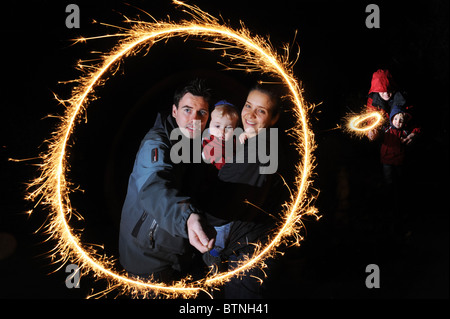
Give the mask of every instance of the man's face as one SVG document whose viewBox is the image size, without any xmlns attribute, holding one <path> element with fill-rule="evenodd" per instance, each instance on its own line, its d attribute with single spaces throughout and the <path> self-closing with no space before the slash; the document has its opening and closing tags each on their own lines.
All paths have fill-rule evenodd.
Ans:
<svg viewBox="0 0 450 319">
<path fill-rule="evenodd" d="M 179 102 L 178 109 L 176 105 L 173 106 L 172 114 L 176 121 L 179 127 L 184 135 L 189 138 L 194 138 L 200 136 L 202 132 L 205 128 L 209 115 L 209 107 L 207 102 L 203 97 L 195 96 L 190 93 L 186 93 Z"/>
</svg>

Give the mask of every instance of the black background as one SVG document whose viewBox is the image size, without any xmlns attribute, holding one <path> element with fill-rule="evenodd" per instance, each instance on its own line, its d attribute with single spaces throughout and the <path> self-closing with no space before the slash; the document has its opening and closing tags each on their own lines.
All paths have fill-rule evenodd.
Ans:
<svg viewBox="0 0 450 319">
<path fill-rule="evenodd" d="M 273 290 L 273 298 L 352 299 L 448 299 L 448 168 L 449 164 L 448 39 L 448 1 L 377 1 L 381 15 L 381 29 L 368 29 L 365 24 L 367 1 L 271 1 L 195 1 L 202 10 L 216 16 L 221 16 L 237 29 L 241 20 L 253 34 L 268 36 L 275 48 L 281 51 L 282 44 L 296 42 L 300 48 L 300 57 L 294 68 L 294 75 L 301 81 L 306 101 L 318 105 L 310 118 L 318 147 L 316 151 L 317 164 L 314 186 L 321 191 L 316 204 L 323 218 L 318 222 L 307 222 L 307 240 L 298 248 L 290 249 L 280 261 Z M 45 256 L 54 243 L 42 241 L 47 237 L 36 230 L 45 222 L 46 212 L 39 206 L 30 218 L 24 213 L 34 205 L 25 201 L 26 184 L 38 174 L 34 160 L 19 163 L 8 161 L 9 158 L 22 159 L 35 157 L 46 150 L 44 141 L 49 138 L 59 120 L 46 115 L 62 115 L 65 109 L 53 97 L 69 98 L 73 85 L 57 83 L 78 78 L 82 74 L 74 68 L 78 60 L 96 57 L 91 51 L 107 52 L 115 43 L 116 39 L 93 40 L 73 45 L 72 39 L 121 31 L 92 21 L 127 27 L 122 15 L 152 21 L 138 7 L 160 20 L 169 15 L 173 21 L 189 17 L 167 1 L 132 1 L 132 7 L 118 1 L 77 1 L 81 14 L 81 28 L 68 30 L 65 25 L 67 1 L 30 1 L 6 5 L 2 10 L 1 28 L 2 50 L 1 155 L 2 195 L 0 217 L 0 232 L 12 234 L 18 243 L 12 255 L 0 261 L 0 298 L 83 298 L 93 289 L 101 289 L 105 284 L 83 276 L 80 289 L 66 289 L 64 269 L 48 274 L 57 268 Z M 99 99 L 90 104 L 84 121 L 76 127 L 70 151 L 70 179 L 85 191 L 73 193 L 71 203 L 86 219 L 84 236 L 98 243 L 104 243 L 107 254 L 117 255 L 118 223 L 127 180 L 140 140 L 153 122 L 156 109 L 170 106 L 175 83 L 195 74 L 210 77 L 217 92 L 239 104 L 256 75 L 247 75 L 242 72 L 221 72 L 218 55 L 199 49 L 201 42 L 173 39 L 167 42 L 155 45 L 145 57 L 141 54 L 125 60 L 117 75 L 96 91 Z M 424 133 L 413 149 L 408 191 L 403 203 L 411 214 L 410 235 L 400 243 L 392 242 L 378 226 L 384 199 L 376 195 L 376 185 L 379 181 L 378 145 L 351 137 L 339 130 L 334 130 L 346 113 L 361 110 L 366 101 L 372 73 L 379 68 L 389 68 L 400 86 L 407 91 Z M 365 266 L 376 263 L 381 269 L 381 289 L 368 289 L 365 285 Z"/>
</svg>

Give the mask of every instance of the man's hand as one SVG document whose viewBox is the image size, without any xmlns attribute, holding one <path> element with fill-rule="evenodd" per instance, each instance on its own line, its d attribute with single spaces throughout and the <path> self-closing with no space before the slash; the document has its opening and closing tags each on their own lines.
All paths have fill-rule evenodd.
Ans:
<svg viewBox="0 0 450 319">
<path fill-rule="evenodd" d="M 214 247 L 215 237 L 216 233 L 213 227 L 204 224 L 200 215 L 194 213 L 189 216 L 187 223 L 187 227 L 189 240 L 190 244 L 202 253 L 204 253 L 210 250 Z"/>
</svg>

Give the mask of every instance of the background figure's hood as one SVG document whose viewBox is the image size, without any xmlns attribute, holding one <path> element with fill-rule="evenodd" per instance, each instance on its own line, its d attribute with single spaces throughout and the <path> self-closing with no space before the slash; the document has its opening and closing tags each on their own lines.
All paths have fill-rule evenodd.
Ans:
<svg viewBox="0 0 450 319">
<path fill-rule="evenodd" d="M 373 73 L 371 84 L 371 87 L 369 91 L 369 94 L 375 92 L 392 92 L 394 88 L 392 77 L 392 76 L 389 71 L 390 70 L 384 70 L 380 69 Z"/>
</svg>

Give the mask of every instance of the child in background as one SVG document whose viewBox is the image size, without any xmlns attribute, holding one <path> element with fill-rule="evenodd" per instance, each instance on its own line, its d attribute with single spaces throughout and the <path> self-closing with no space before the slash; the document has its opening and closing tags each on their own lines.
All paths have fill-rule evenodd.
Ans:
<svg viewBox="0 0 450 319">
<path fill-rule="evenodd" d="M 210 138 L 204 138 L 202 143 L 203 147 L 202 156 L 205 162 L 213 164 L 218 171 L 228 162 L 232 159 L 232 153 L 230 158 L 226 158 L 225 146 L 225 142 L 232 138 L 233 138 L 233 132 L 240 121 L 238 109 L 232 104 L 225 100 L 221 100 L 215 104 L 214 109 L 211 113 L 211 119 L 209 128 Z M 215 246 L 209 253 L 214 257 L 219 257 L 220 252 L 225 246 L 229 231 L 232 223 L 228 223 L 224 225 L 214 227 L 217 233 L 216 237 Z"/>
<path fill-rule="evenodd" d="M 405 160 L 405 156 L 406 146 L 412 143 L 420 132 L 419 128 L 412 129 L 408 127 L 408 124 L 413 117 L 402 108 L 398 106 L 394 106 L 390 113 L 390 126 L 382 131 L 383 139 L 380 151 L 380 157 L 383 168 L 383 173 L 387 188 L 397 187 L 401 177 Z M 379 132 L 378 130 L 371 140 L 378 138 Z"/>
<path fill-rule="evenodd" d="M 416 139 L 420 132 L 420 128 L 416 127 L 412 129 L 409 126 L 412 116 L 400 107 L 394 106 L 390 113 L 390 127 L 378 130 L 374 135 L 372 140 L 379 137 L 383 139 L 380 150 L 380 159 L 382 166 L 384 181 L 384 202 L 386 206 L 385 212 L 387 224 L 392 235 L 400 234 L 404 232 L 402 229 L 406 227 L 408 216 L 403 204 L 407 197 L 408 191 L 408 187 L 404 180 L 405 176 L 406 148 Z"/>
</svg>

